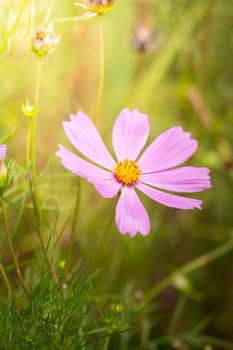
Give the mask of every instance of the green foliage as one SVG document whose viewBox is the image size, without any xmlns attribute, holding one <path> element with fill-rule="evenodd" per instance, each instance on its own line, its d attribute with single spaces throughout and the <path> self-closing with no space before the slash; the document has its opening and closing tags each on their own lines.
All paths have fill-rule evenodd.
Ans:
<svg viewBox="0 0 233 350">
<path fill-rule="evenodd" d="M 55 0 L 49 9 L 46 1 L 34 2 L 30 0 L 2 1 L 0 16 L 0 73 L 1 79 L 0 100 L 0 143 L 7 143 L 6 165 L 14 164 L 11 181 L 4 190 L 4 205 L 0 211 L 0 262 L 10 285 L 10 289 L 2 273 L 0 283 L 0 350 L 42 349 L 193 350 L 229 350 L 233 348 L 232 325 L 233 298 L 232 283 L 232 266 L 233 130 L 233 72 L 232 67 L 233 45 L 233 2 L 218 0 L 148 0 L 117 1 L 112 11 L 101 17 L 103 22 L 105 55 L 105 74 L 103 94 L 97 124 L 106 143 L 111 147 L 111 130 L 116 116 L 123 107 L 136 108 L 150 115 L 151 139 L 169 127 L 180 125 L 199 141 L 198 151 L 192 160 L 192 164 L 210 167 L 213 189 L 197 196 L 204 201 L 203 211 L 180 211 L 163 207 L 141 196 L 151 218 L 151 231 L 148 237 L 137 236 L 133 239 L 119 234 L 114 224 L 113 213 L 116 201 L 100 198 L 90 184 L 78 180 L 62 168 L 54 155 L 59 143 L 67 145 L 61 123 L 80 109 L 93 117 L 97 96 L 99 69 L 99 50 L 98 17 L 85 21 L 75 21 L 84 12 L 71 2 Z M 38 68 L 38 57 L 29 50 L 34 29 L 41 25 L 47 25 L 50 21 L 54 23 L 55 34 L 60 36 L 60 43 L 51 54 L 43 58 L 42 66 Z M 29 295 L 29 303 L 24 292 L 4 234 L 8 226 L 19 268 Z M 135 27 L 142 24 L 152 31 L 153 45 L 139 43 Z M 135 44 L 152 49 L 135 51 Z"/>
<path fill-rule="evenodd" d="M 83 265 L 76 272 L 76 276 L 69 286 L 55 284 L 51 277 L 49 271 L 44 271 L 38 284 L 30 294 L 31 302 L 25 306 L 17 306 L 16 304 L 8 303 L 1 308 L 0 325 L 0 343 L 1 349 L 79 349 L 81 348 L 86 349 L 85 342 L 90 343 L 91 350 L 91 342 L 89 338 L 89 332 L 93 329 L 94 325 L 91 319 L 91 301 L 93 294 L 91 283 L 85 283 L 85 270 Z"/>
</svg>

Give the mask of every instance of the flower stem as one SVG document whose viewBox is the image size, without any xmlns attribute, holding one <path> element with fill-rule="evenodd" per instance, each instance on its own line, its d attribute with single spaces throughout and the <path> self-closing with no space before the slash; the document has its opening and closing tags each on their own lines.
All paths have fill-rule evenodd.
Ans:
<svg viewBox="0 0 233 350">
<path fill-rule="evenodd" d="M 42 57 L 38 57 L 37 78 L 36 83 L 34 100 L 33 111 L 32 115 L 29 117 L 29 121 L 27 138 L 26 157 L 26 161 L 28 166 L 31 167 L 32 173 L 36 174 L 36 157 L 35 153 L 36 125 L 39 106 L 39 97 L 41 81 L 42 59 Z"/>
<path fill-rule="evenodd" d="M 36 86 L 34 104 L 35 112 L 31 119 L 30 142 L 30 156 L 31 164 L 32 180 L 32 184 L 34 195 L 35 200 L 37 207 L 38 213 L 40 218 L 40 222 L 42 222 L 42 214 L 40 208 L 40 203 L 39 199 L 37 181 L 36 160 L 36 153 L 35 151 L 36 147 L 35 142 L 36 144 L 36 126 L 38 111 L 39 96 L 40 88 L 41 76 L 42 58 L 40 57 L 39 56 L 38 65 L 37 79 Z"/>
<path fill-rule="evenodd" d="M 146 345 L 146 336 L 145 332 L 144 317 L 143 313 L 142 311 L 139 315 L 139 322 L 138 320 L 139 326 L 140 343 L 140 350 L 146 350 L 147 346 Z"/>
<path fill-rule="evenodd" d="M 47 253 L 47 250 L 43 238 L 41 231 L 41 227 L 44 221 L 43 215 L 41 209 L 41 202 L 39 197 L 37 180 L 36 157 L 36 131 L 37 119 L 39 108 L 39 100 L 41 81 L 42 61 L 42 57 L 38 57 L 38 65 L 36 85 L 35 89 L 34 106 L 34 111 L 33 115 L 29 119 L 28 131 L 27 142 L 27 150 L 26 155 L 27 163 L 31 171 L 31 177 L 29 177 L 29 182 L 30 186 L 33 205 L 36 218 L 37 222 L 37 231 L 41 246 L 43 251 L 45 255 L 55 283 L 57 283 L 58 279 L 55 267 L 52 262 Z"/>
<path fill-rule="evenodd" d="M 17 275 L 20 283 L 29 302 L 30 302 L 30 299 L 29 294 L 26 287 L 19 267 L 14 249 L 12 244 L 9 227 L 8 223 L 8 219 L 7 214 L 5 203 L 3 195 L 1 197 L 1 202 L 3 217 L 5 232 L 6 238 L 10 252 L 13 262 L 15 266 Z"/>
<path fill-rule="evenodd" d="M 56 270 L 54 265 L 52 261 L 48 255 L 46 246 L 45 245 L 41 231 L 41 227 L 40 218 L 38 214 L 37 205 L 35 201 L 33 190 L 31 187 L 32 200 L 37 224 L 37 228 L 36 232 L 37 232 L 42 249 L 45 256 L 47 260 L 48 265 L 50 269 L 55 283 L 58 283 L 58 278 Z M 32 186 L 31 182 L 30 185 Z"/>
<path fill-rule="evenodd" d="M 0 263 L 0 272 L 2 275 L 3 279 L 8 291 L 9 296 L 13 299 L 14 299 L 14 294 L 9 281 L 4 268 L 1 262 Z"/>
<path fill-rule="evenodd" d="M 79 176 L 77 182 L 77 187 L 75 204 L 75 208 L 74 210 L 72 223 L 70 237 L 69 236 L 68 248 L 67 252 L 65 268 L 64 275 L 64 281 L 66 280 L 70 265 L 72 257 L 74 240 L 75 235 L 77 226 L 77 220 L 80 206 L 81 198 L 81 179 Z"/>
<path fill-rule="evenodd" d="M 102 15 L 100 15 L 98 16 L 99 20 L 99 71 L 98 90 L 96 104 L 94 112 L 94 117 L 93 119 L 94 123 L 95 123 L 98 117 L 100 109 L 101 102 L 103 94 L 104 80 L 104 39 L 103 22 Z"/>
<path fill-rule="evenodd" d="M 97 245 L 97 246 L 96 250 L 92 259 L 91 267 L 96 265 L 95 264 L 95 263 L 102 250 L 102 246 L 103 247 L 109 233 L 113 223 L 115 215 L 115 206 L 114 209 L 113 209 L 108 223 L 104 232 Z"/>
<path fill-rule="evenodd" d="M 110 336 L 107 336 L 104 343 L 103 350 L 108 350 L 110 340 Z"/>
<path fill-rule="evenodd" d="M 188 263 L 175 270 L 175 271 L 171 273 L 159 283 L 152 288 L 147 294 L 145 297 L 143 308 L 149 303 L 159 294 L 173 282 L 174 278 L 178 275 L 182 275 L 188 274 L 197 269 L 207 264 L 228 252 L 233 249 L 233 239 L 232 239 L 227 242 L 223 244 L 219 247 L 213 250 L 206 254 L 202 255 Z"/>
</svg>

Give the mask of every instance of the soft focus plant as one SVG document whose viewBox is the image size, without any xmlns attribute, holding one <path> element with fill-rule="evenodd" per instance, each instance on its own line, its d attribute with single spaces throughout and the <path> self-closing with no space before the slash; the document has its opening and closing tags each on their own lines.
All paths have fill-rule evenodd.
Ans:
<svg viewBox="0 0 233 350">
<path fill-rule="evenodd" d="M 45 27 L 46 26 L 39 26 L 39 27 L 35 29 L 33 36 L 31 38 L 31 47 L 33 52 L 39 56 L 43 57 L 45 55 L 51 54 L 55 49 L 58 45 L 60 40 L 59 36 L 56 36 L 54 32 L 53 24 L 51 22 L 51 24 Z"/>
<path fill-rule="evenodd" d="M 232 48 L 230 44 L 232 13 L 230 2 L 200 1 L 147 1 L 81 0 L 77 3 L 57 1 L 51 7 L 46 1 L 11 0 L 2 2 L 0 14 L 0 73 L 1 77 L 0 132 L 0 282 L 0 350 L 37 349 L 169 350 L 214 349 L 232 350 L 233 346 L 232 330 L 231 253 L 233 249 L 232 194 L 232 89 L 230 82 Z M 122 106 L 126 106 L 115 119 Z M 104 201 L 98 194 L 109 199 Z"/>
<path fill-rule="evenodd" d="M 84 19 L 88 19 L 97 15 L 101 15 L 106 13 L 112 10 L 113 6 L 114 6 L 115 0 L 82 0 L 84 1 L 75 3 L 75 5 L 85 9 L 88 11 L 81 17 Z"/>
</svg>

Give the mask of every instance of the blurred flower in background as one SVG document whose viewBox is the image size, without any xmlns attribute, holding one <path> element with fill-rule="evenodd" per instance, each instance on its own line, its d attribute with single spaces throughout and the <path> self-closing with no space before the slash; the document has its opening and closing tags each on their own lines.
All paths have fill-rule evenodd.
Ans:
<svg viewBox="0 0 233 350">
<path fill-rule="evenodd" d="M 152 27 L 145 24 L 138 24 L 133 31 L 133 33 L 130 40 L 130 43 L 132 47 L 135 51 L 144 53 L 146 52 L 150 52 L 154 50 L 158 47 L 159 43 L 159 37 L 155 30 L 154 31 Z"/>
<path fill-rule="evenodd" d="M 60 40 L 60 37 L 55 35 L 54 30 L 53 24 L 49 24 L 47 27 L 42 25 L 35 29 L 33 36 L 31 38 L 31 47 L 34 53 L 41 57 L 45 55 L 51 54 L 58 45 Z"/>
<path fill-rule="evenodd" d="M 82 0 L 82 3 L 75 3 L 75 5 L 85 9 L 87 10 L 87 14 L 86 12 L 83 16 L 80 16 L 84 19 L 88 19 L 97 15 L 101 15 L 110 11 L 111 11 L 115 3 L 115 0 Z"/>
<path fill-rule="evenodd" d="M 155 4 L 151 2 L 151 3 L 144 1 L 139 1 L 134 4 L 135 16 L 135 22 L 130 39 L 130 43 L 132 48 L 136 51 L 140 53 L 144 53 L 151 52 L 157 49 L 160 43 L 160 32 L 156 29 L 158 25 L 152 15 L 154 8 Z"/>
</svg>

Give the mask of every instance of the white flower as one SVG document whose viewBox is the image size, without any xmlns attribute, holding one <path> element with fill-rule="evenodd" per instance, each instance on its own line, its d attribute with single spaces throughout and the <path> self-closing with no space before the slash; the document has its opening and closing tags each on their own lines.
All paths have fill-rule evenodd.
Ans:
<svg viewBox="0 0 233 350">
<path fill-rule="evenodd" d="M 60 37 L 55 35 L 54 31 L 53 24 L 51 24 L 46 27 L 44 26 L 40 26 L 35 30 L 34 34 L 31 39 L 31 47 L 34 53 L 35 53 L 40 56 L 48 55 L 48 54 L 52 53 L 57 46 L 58 46 L 60 39 Z"/>
</svg>

